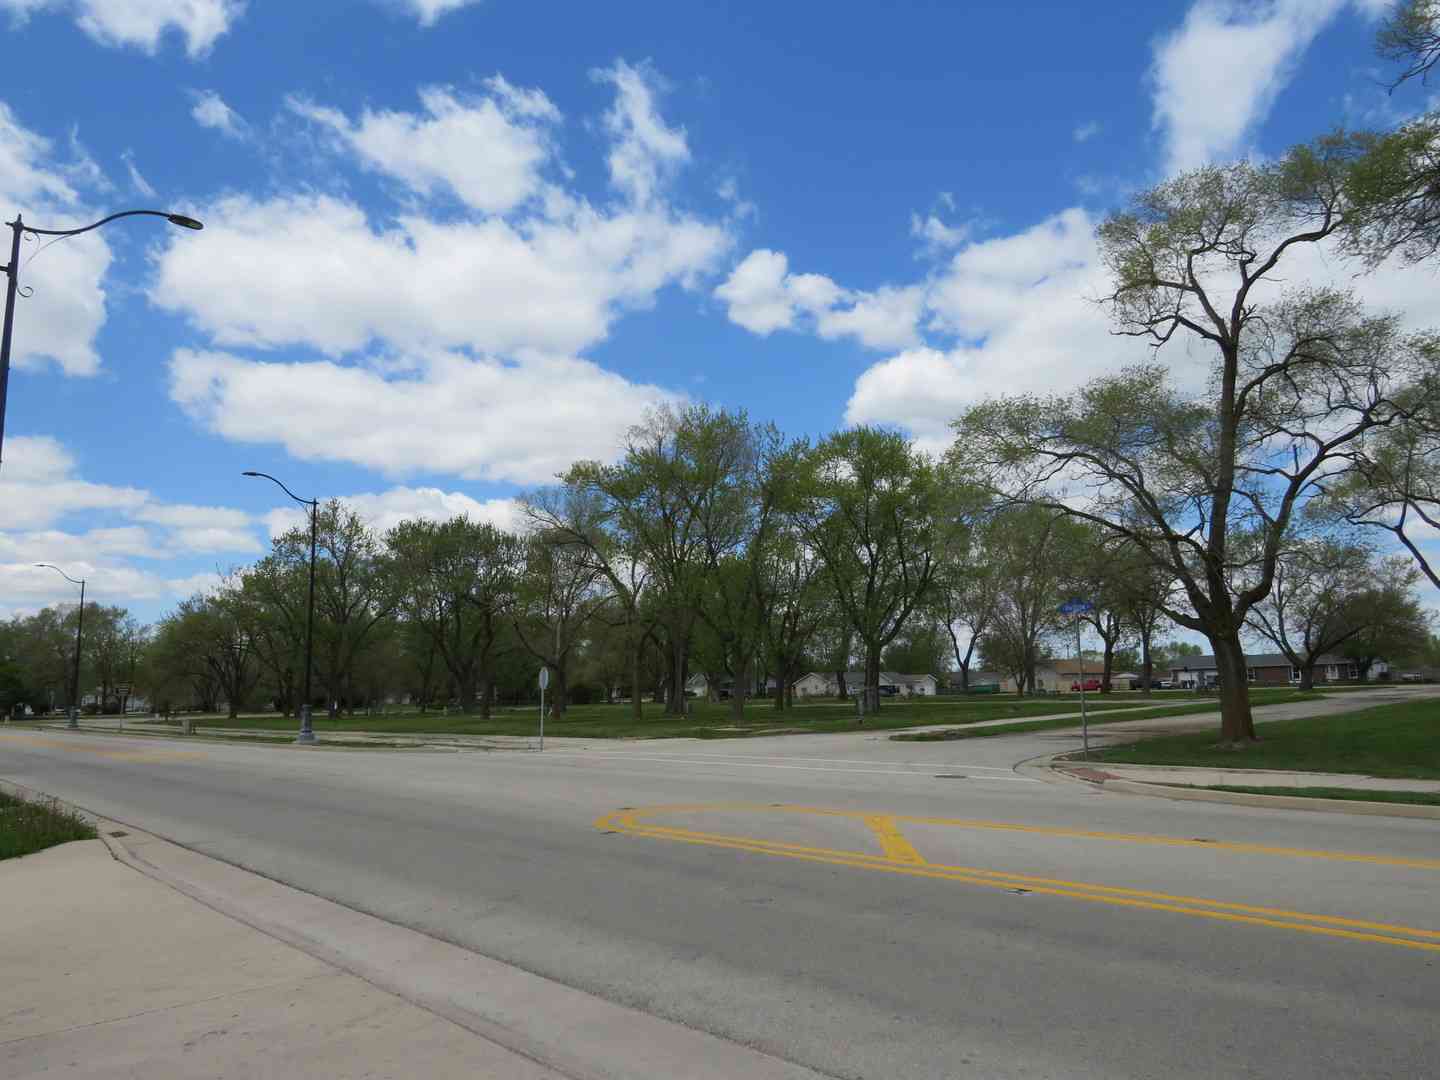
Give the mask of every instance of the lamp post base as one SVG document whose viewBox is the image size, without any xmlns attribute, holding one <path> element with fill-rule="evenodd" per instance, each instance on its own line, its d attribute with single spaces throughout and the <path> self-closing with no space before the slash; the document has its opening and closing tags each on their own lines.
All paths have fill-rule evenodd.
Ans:
<svg viewBox="0 0 1440 1080">
<path fill-rule="evenodd" d="M 78 718 L 79 712 L 78 708 L 72 707 L 69 711 L 67 728 L 71 730 L 79 730 Z"/>
<path fill-rule="evenodd" d="M 317 742 L 312 726 L 310 705 L 306 704 L 301 707 L 301 728 L 296 740 L 296 744 L 312 745 Z"/>
</svg>

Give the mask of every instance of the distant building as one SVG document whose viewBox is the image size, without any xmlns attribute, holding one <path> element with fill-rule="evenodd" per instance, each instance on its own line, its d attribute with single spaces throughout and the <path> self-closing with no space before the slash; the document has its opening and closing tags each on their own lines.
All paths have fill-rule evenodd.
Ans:
<svg viewBox="0 0 1440 1080">
<path fill-rule="evenodd" d="M 1279 653 L 1246 654 L 1248 682 L 1257 685 L 1285 686 L 1300 683 L 1302 674 L 1300 668 L 1293 666 L 1287 657 Z M 1218 665 L 1213 655 L 1183 656 L 1169 667 L 1172 684 L 1180 688 L 1201 688 L 1218 683 Z M 1359 665 L 1346 658 L 1324 653 L 1317 661 L 1313 672 L 1316 684 L 1335 683 L 1359 682 Z M 1372 665 L 1369 676 L 1373 679 L 1384 679 L 1388 674 L 1388 665 L 1382 660 Z"/>
<path fill-rule="evenodd" d="M 932 674 L 904 674 L 895 672 L 881 671 L 878 685 L 882 688 L 893 687 L 897 696 L 935 696 L 938 690 L 938 680 Z M 839 691 L 838 681 L 834 672 L 811 672 L 795 682 L 796 697 L 819 696 L 830 697 L 837 696 Z M 865 684 L 864 672 L 852 671 L 844 673 L 847 693 L 857 693 Z"/>
</svg>

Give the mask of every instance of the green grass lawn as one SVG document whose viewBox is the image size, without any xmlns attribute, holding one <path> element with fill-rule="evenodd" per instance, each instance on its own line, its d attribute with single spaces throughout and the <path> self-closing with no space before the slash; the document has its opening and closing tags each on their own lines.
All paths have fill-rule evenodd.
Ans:
<svg viewBox="0 0 1440 1080">
<path fill-rule="evenodd" d="M 1354 773 L 1401 778 L 1440 778 L 1440 700 L 1431 699 L 1384 705 L 1343 715 L 1266 723 L 1259 731 L 1262 740 L 1252 746 L 1235 750 L 1218 747 L 1214 732 L 1158 737 L 1092 754 L 1092 759 L 1128 764 L 1150 764 Z"/>
<path fill-rule="evenodd" d="M 892 736 L 895 741 L 949 741 L 958 739 L 979 738 L 1075 727 L 1080 723 L 1077 706 L 1075 715 L 1054 719 L 999 725 L 986 728 L 954 728 L 941 731 L 922 732 Z M 1206 703 L 1197 703 L 1190 699 L 1170 705 L 1095 716 L 1092 707 L 1089 722 L 1091 726 L 1132 721 L 1202 714 L 1219 710 L 1219 702 L 1212 698 Z M 1257 706 L 1318 699 L 1318 692 L 1280 691 L 1265 690 L 1252 693 L 1252 703 Z"/>
<path fill-rule="evenodd" d="M 81 818 L 59 807 L 58 803 L 30 802 L 0 792 L 0 860 L 23 856 L 69 841 L 96 838 L 96 832 L 90 824 Z"/>
<path fill-rule="evenodd" d="M 740 724 L 733 723 L 729 704 L 694 701 L 690 718 L 667 717 L 660 705 L 646 702 L 640 722 L 633 721 L 630 704 L 573 706 L 562 720 L 546 719 L 546 735 L 591 738 L 731 738 L 758 735 L 860 730 L 852 703 L 806 703 L 792 710 L 776 711 L 768 699 L 746 704 Z M 864 730 L 890 730 L 938 724 L 970 724 L 987 720 L 1044 716 L 1059 713 L 1078 717 L 1080 705 L 1076 696 L 1033 698 L 988 696 L 887 700 L 878 714 L 866 717 Z M 497 709 L 490 720 L 459 714 L 395 712 L 371 716 L 316 717 L 312 723 L 322 740 L 328 732 L 358 731 L 396 734 L 534 735 L 537 729 L 538 709 Z M 236 718 L 205 718 L 197 720 L 197 730 L 224 728 L 291 732 L 297 728 L 297 720 L 271 714 Z M 1177 703 L 1135 715 L 1170 715 L 1187 704 L 1201 711 L 1216 708 L 1215 700 L 1186 695 L 1166 695 L 1158 700 Z M 1116 694 L 1088 700 L 1091 715 L 1143 705 L 1144 697 Z M 1256 700 L 1270 700 L 1274 693 L 1281 693 L 1283 701 L 1296 698 L 1288 692 L 1261 691 Z M 1067 726 L 1073 720 L 1061 720 L 1054 726 Z"/>
<path fill-rule="evenodd" d="M 1440 806 L 1440 793 L 1413 791 L 1360 790 L 1349 788 L 1315 787 L 1288 788 L 1284 787 L 1263 787 L 1228 785 L 1173 785 L 1220 791 L 1262 795 L 1289 796 L 1374 802 L 1418 804 Z"/>
</svg>

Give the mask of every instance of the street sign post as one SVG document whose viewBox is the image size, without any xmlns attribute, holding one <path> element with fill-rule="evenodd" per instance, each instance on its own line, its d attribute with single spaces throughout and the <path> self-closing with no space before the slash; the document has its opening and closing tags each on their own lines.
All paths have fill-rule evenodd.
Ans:
<svg viewBox="0 0 1440 1080">
<path fill-rule="evenodd" d="M 1082 719 L 1082 741 L 1084 758 L 1088 759 L 1089 750 L 1088 739 L 1088 718 L 1085 695 L 1085 677 L 1081 644 L 1081 615 L 1093 610 L 1093 604 L 1081 598 L 1072 598 L 1059 606 L 1058 611 L 1062 614 L 1073 615 L 1075 619 L 1077 674 L 1077 679 L 1080 695 Z"/>
<path fill-rule="evenodd" d="M 540 690 L 539 748 L 543 753 L 544 737 L 545 691 L 549 682 L 549 668 L 542 666 L 539 673 L 538 682 Z"/>
</svg>

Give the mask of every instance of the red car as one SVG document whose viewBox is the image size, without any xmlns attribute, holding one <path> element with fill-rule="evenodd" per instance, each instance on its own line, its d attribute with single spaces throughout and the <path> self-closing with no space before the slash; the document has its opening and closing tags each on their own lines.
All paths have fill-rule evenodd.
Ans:
<svg viewBox="0 0 1440 1080">
<path fill-rule="evenodd" d="M 1101 688 L 1101 682 L 1097 677 L 1085 680 L 1083 687 L 1084 691 L 1099 691 Z M 1072 683 L 1071 688 L 1072 691 L 1079 691 L 1083 686 L 1077 681 Z"/>
</svg>

